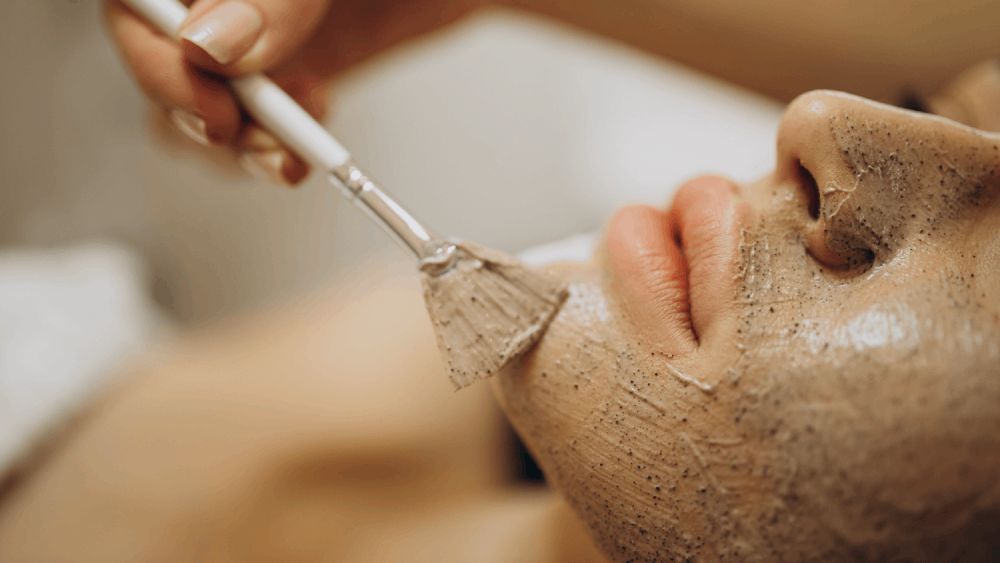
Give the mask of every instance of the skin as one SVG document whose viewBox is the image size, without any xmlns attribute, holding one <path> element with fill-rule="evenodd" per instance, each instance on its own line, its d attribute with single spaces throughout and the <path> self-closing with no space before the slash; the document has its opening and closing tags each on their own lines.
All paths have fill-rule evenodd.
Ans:
<svg viewBox="0 0 1000 563">
<path fill-rule="evenodd" d="M 993 131 L 1000 131 L 1000 60 L 996 59 L 980 63 L 960 74 L 941 94 L 930 99 L 928 105 L 932 112 L 978 128 Z"/>
<path fill-rule="evenodd" d="M 502 404 L 554 483 L 607 555 L 618 560 L 706 559 L 771 560 L 987 557 L 998 522 L 998 348 L 997 138 L 949 123 L 831 94 L 812 94 L 793 103 L 781 128 L 779 162 L 774 175 L 744 189 L 717 178 L 700 179 L 683 188 L 669 212 L 633 207 L 619 213 L 609 227 L 605 249 L 594 264 L 562 267 L 573 294 L 538 349 L 496 382 Z M 291 555 L 266 542 L 284 498 L 268 491 L 299 491 L 298 473 L 271 468 L 318 467 L 331 493 L 325 518 L 357 518 L 342 495 L 358 485 L 337 470 L 357 453 L 330 437 L 296 452 L 297 439 L 336 423 L 321 419 L 338 395 L 348 410 L 360 402 L 325 385 L 328 372 L 342 369 L 365 339 L 335 349 L 308 337 L 329 329 L 331 319 L 309 315 L 303 324 L 263 321 L 258 336 L 242 336 L 220 349 L 189 348 L 145 373 L 156 374 L 112 397 L 7 505 L 0 521 L 0 559 L 20 560 L 41 553 L 54 559 L 107 560 L 142 552 L 149 561 L 201 556 L 207 544 L 219 553 Z M 915 6 L 888 18 L 875 3 L 858 3 L 841 22 L 809 5 L 805 19 L 788 3 L 753 8 L 675 4 L 648 18 L 643 4 L 514 2 L 783 98 L 821 83 L 892 99 L 907 85 L 928 91 L 970 60 L 996 51 L 994 29 L 967 24 L 994 21 L 989 11 L 951 10 L 966 20 L 928 15 Z M 468 9 L 400 10 L 432 15 L 428 21 L 362 9 L 371 3 L 304 1 L 313 15 L 273 53 L 226 68 L 214 67 L 198 50 L 164 41 L 112 0 L 107 2 L 110 27 L 139 83 L 156 104 L 204 117 L 211 141 L 243 151 L 282 150 L 279 143 L 244 118 L 216 75 L 267 70 L 316 116 L 326 110 L 323 93 L 332 76 L 392 45 L 458 18 Z M 414 530 L 413 519 L 390 523 L 380 514 L 369 518 L 366 537 L 332 538 L 322 523 L 309 533 L 321 555 L 367 540 L 374 551 L 395 531 Z M 231 395 L 233 389 L 294 408 L 253 432 L 240 431 L 260 413 L 236 401 L 226 413 L 184 407 Z M 371 491 L 406 494 L 421 485 L 392 473 L 370 482 Z M 305 165 L 289 154 L 281 173 L 289 183 L 305 177 Z M 135 429 L 146 446 L 113 451 L 123 429 Z M 377 342 L 406 316 L 395 309 L 384 315 L 394 321 L 369 336 Z M 406 362 L 373 368 L 378 374 L 419 371 Z M 934 20 L 938 41 L 908 41 Z M 273 373 L 296 374 L 304 379 L 275 389 Z M 404 433 L 432 417 L 417 414 L 397 426 Z M 509 526 L 508 547 L 524 541 L 523 527 Z M 472 431 L 456 450 L 467 453 L 482 437 Z M 190 514 L 219 515 L 192 530 Z M 81 467 L 94 476 L 120 475 L 127 480 L 80 479 Z M 471 418 L 441 424 L 451 436 Z M 866 33 L 858 21 L 894 23 Z M 476 460 L 455 458 L 467 478 Z M 970 104 L 939 111 L 960 119 Z M 454 538 L 461 527 L 443 526 L 439 538 Z M 435 404 L 412 395 L 401 406 Z M 452 482 L 454 475 L 432 475 L 430 484 Z M 496 466 L 486 453 L 476 459 L 484 469 Z M 816 197 L 799 163 L 816 179 Z M 430 502 L 449 493 L 431 487 Z M 449 521 L 469 518 L 465 506 Z M 831 43 L 851 51 L 824 52 Z"/>
<path fill-rule="evenodd" d="M 619 561 L 718 560 L 988 559 L 995 551 L 1000 512 L 1000 267 L 1000 137 L 935 116 L 901 110 L 840 93 L 812 91 L 790 104 L 778 132 L 778 158 L 774 174 L 744 188 L 718 177 L 699 178 L 682 187 L 668 211 L 636 206 L 619 212 L 608 227 L 604 248 L 592 264 L 562 266 L 558 272 L 571 282 L 570 298 L 537 348 L 494 383 L 503 407 L 554 485 L 570 503 L 607 556 Z"/>
<path fill-rule="evenodd" d="M 118 0 L 104 0 L 107 26 L 127 68 L 155 107 L 182 111 L 202 119 L 217 161 L 230 149 L 241 155 L 281 157 L 265 159 L 268 176 L 288 185 L 300 183 L 309 172 L 305 163 L 241 112 L 238 103 L 219 77 L 265 71 L 309 112 L 322 119 L 328 111 L 330 84 L 348 70 L 413 39 L 442 28 L 484 7 L 515 8 L 567 23 L 691 67 L 784 101 L 810 88 L 831 87 L 896 102 L 908 94 L 933 93 L 965 67 L 1000 52 L 1000 38 L 992 24 L 1000 15 L 1000 3 L 977 0 L 909 3 L 844 0 L 834 3 L 805 3 L 792 0 L 720 0 L 712 2 L 674 0 L 241 0 L 259 8 L 264 24 L 258 43 L 232 64 L 220 65 L 189 41 L 178 45 L 152 30 Z M 227 0 L 187 0 L 191 11 L 187 26 Z"/>
<path fill-rule="evenodd" d="M 0 562 L 223 562 L 538 561 L 577 563 L 599 560 L 584 530 L 561 500 L 545 488 L 516 486 L 509 476 L 509 438 L 486 385 L 475 386 L 456 395 L 436 350 L 433 331 L 409 268 L 403 282 L 385 282 L 384 271 L 290 306 L 186 335 L 137 361 L 115 387 L 62 430 L 13 488 L 0 491 Z"/>
<path fill-rule="evenodd" d="M 264 71 L 311 115 L 322 120 L 327 113 L 331 80 L 345 71 L 403 42 L 449 24 L 481 5 L 480 0 L 244 0 L 259 10 L 264 23 L 260 36 L 249 52 L 230 64 L 220 65 L 195 44 L 164 37 L 119 0 L 104 0 L 105 23 L 125 65 L 145 95 L 161 110 L 181 110 L 204 121 L 207 140 L 214 149 L 223 148 L 238 155 L 275 154 L 279 157 L 266 172 L 281 184 L 296 185 L 310 173 L 307 164 L 282 145 L 280 141 L 245 115 L 223 78 Z M 182 31 L 226 0 L 184 0 L 190 11 Z"/>
<path fill-rule="evenodd" d="M 957 0 L 953 3 L 844 0 L 833 2 L 799 2 L 792 0 L 589 0 L 501 0 L 505 3 L 555 18 L 785 101 L 814 88 L 836 88 L 879 100 L 899 102 L 906 93 L 929 94 L 937 91 L 965 68 L 1000 52 L 1000 39 L 989 24 L 1000 18 L 1000 4 L 978 0 Z"/>
<path fill-rule="evenodd" d="M 567 292 L 560 279 L 542 274 L 521 264 L 517 259 L 500 252 L 472 243 L 461 242 L 453 255 L 457 262 L 443 273 L 435 262 L 427 262 L 430 270 L 422 272 L 421 279 L 425 301 L 441 355 L 447 365 L 450 378 L 458 389 L 494 375 L 513 359 L 530 349 L 539 339 L 567 296 Z"/>
<path fill-rule="evenodd" d="M 241 561 L 390 560 L 481 561 L 485 544 L 496 561 L 597 561 L 588 536 L 613 560 L 984 560 L 994 552 L 1000 509 L 1000 377 L 998 168 L 1000 138 L 941 118 L 906 112 L 841 94 L 816 91 L 791 104 L 778 132 L 779 158 L 774 174 L 746 188 L 714 176 L 694 180 L 679 190 L 669 211 L 633 206 L 615 215 L 596 261 L 551 269 L 570 284 L 570 297 L 535 350 L 494 381 L 503 407 L 540 462 L 557 494 L 515 489 L 504 480 L 503 439 L 484 387 L 474 387 L 457 398 L 449 387 L 416 286 L 374 288 L 370 281 L 288 308 L 187 337 L 146 358 L 55 442 L 0 503 L 0 561 Z"/>
</svg>

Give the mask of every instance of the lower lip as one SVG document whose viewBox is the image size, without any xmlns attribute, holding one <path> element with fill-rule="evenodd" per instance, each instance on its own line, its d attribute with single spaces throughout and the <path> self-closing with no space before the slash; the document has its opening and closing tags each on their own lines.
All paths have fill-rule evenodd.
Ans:
<svg viewBox="0 0 1000 563">
<path fill-rule="evenodd" d="M 638 325 L 660 341 L 672 341 L 680 345 L 697 346 L 699 337 L 720 311 L 730 308 L 741 226 L 745 223 L 747 209 L 732 183 L 715 177 L 706 177 L 691 181 L 679 190 L 669 212 L 645 206 L 628 207 L 620 211 L 609 224 L 606 237 L 607 257 L 614 282 L 612 290 Z"/>
</svg>

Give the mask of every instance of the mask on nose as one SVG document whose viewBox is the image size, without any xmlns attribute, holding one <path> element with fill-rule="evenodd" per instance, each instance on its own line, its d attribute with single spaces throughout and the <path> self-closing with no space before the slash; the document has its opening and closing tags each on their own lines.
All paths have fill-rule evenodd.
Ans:
<svg viewBox="0 0 1000 563">
<path fill-rule="evenodd" d="M 779 166 L 787 171 L 785 176 L 798 184 L 812 212 L 804 230 L 810 253 L 828 267 L 849 271 L 864 270 L 876 263 L 889 260 L 903 248 L 915 244 L 928 244 L 953 229 L 957 221 L 983 208 L 1000 189 L 1000 154 L 996 148 L 999 140 L 936 117 L 924 115 L 840 93 L 816 92 L 802 96 L 789 107 L 779 137 Z"/>
</svg>

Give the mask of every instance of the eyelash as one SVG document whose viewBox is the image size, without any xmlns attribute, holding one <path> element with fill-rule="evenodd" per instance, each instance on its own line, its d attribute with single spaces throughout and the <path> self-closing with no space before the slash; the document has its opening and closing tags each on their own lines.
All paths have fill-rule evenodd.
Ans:
<svg viewBox="0 0 1000 563">
<path fill-rule="evenodd" d="M 901 108 L 922 113 L 930 113 L 927 108 L 922 98 L 913 92 L 905 92 L 901 97 L 899 103 L 895 105 Z"/>
</svg>

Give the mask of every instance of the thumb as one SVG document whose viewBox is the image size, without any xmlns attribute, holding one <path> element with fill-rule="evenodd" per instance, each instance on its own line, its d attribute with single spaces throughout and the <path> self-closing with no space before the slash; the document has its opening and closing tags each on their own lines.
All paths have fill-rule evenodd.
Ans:
<svg viewBox="0 0 1000 563">
<path fill-rule="evenodd" d="M 196 0 L 191 6 L 189 15 L 182 27 L 180 36 L 185 54 L 189 61 L 209 71 L 232 76 L 271 69 L 287 59 L 308 40 L 326 15 L 331 0 Z"/>
</svg>

